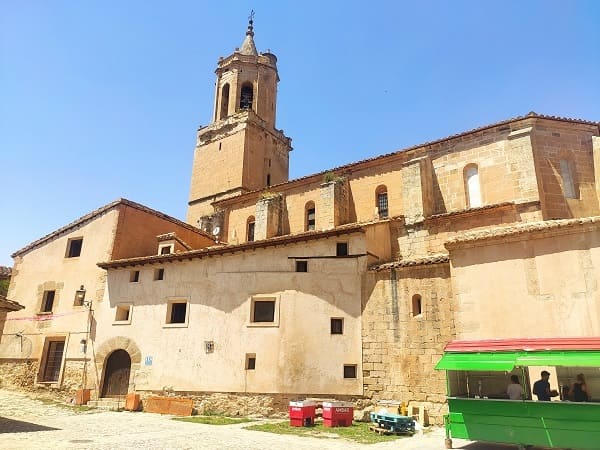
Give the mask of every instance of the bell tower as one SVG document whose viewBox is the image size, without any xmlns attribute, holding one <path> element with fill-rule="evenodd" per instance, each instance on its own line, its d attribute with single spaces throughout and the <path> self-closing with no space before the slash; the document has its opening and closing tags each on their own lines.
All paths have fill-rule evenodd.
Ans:
<svg viewBox="0 0 600 450">
<path fill-rule="evenodd" d="M 212 123 L 198 130 L 192 172 L 187 222 L 196 226 L 201 218 L 215 213 L 212 202 L 288 181 L 289 173 L 289 153 L 291 149 L 291 139 L 275 128 L 277 84 L 279 80 L 275 55 L 269 52 L 258 53 L 254 42 L 253 17 L 252 13 L 242 46 L 228 57 L 219 59 L 216 71 L 217 78 Z"/>
</svg>

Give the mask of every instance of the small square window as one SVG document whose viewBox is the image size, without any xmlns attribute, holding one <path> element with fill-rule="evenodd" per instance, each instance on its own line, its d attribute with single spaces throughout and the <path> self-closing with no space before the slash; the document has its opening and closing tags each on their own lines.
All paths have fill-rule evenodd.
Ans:
<svg viewBox="0 0 600 450">
<path fill-rule="evenodd" d="M 356 378 L 357 366 L 355 365 L 344 365 L 344 378 Z"/>
<path fill-rule="evenodd" d="M 348 243 L 344 242 L 338 242 L 336 245 L 336 256 L 348 256 Z"/>
<path fill-rule="evenodd" d="M 296 261 L 296 272 L 308 272 L 308 261 Z"/>
<path fill-rule="evenodd" d="M 254 301 L 253 306 L 253 311 L 252 322 L 274 322 L 275 316 L 275 300 L 271 301 Z"/>
<path fill-rule="evenodd" d="M 53 290 L 45 290 L 43 296 L 40 311 L 41 312 L 52 312 L 54 304 L 55 296 L 55 291 Z"/>
<path fill-rule="evenodd" d="M 74 238 L 68 240 L 67 245 L 66 257 L 69 258 L 75 257 L 79 257 L 81 253 L 82 248 L 83 238 Z"/>
<path fill-rule="evenodd" d="M 156 281 L 163 280 L 164 278 L 164 268 L 159 268 L 154 270 L 154 280 Z"/>
<path fill-rule="evenodd" d="M 166 313 L 165 324 L 163 327 L 167 328 L 186 327 L 188 326 L 189 315 L 189 311 L 188 302 L 186 299 L 175 299 L 167 302 L 167 309 Z"/>
<path fill-rule="evenodd" d="M 160 254 L 163 255 L 171 254 L 172 252 L 172 246 L 170 245 L 166 245 L 168 246 L 164 246 L 160 247 Z"/>
<path fill-rule="evenodd" d="M 246 354 L 246 358 L 245 367 L 246 370 L 255 370 L 256 364 L 256 354 L 252 353 L 253 354 Z"/>
<path fill-rule="evenodd" d="M 126 304 L 116 305 L 115 322 L 128 323 L 132 322 L 131 321 L 131 315 L 132 305 L 128 304 Z"/>
<path fill-rule="evenodd" d="M 247 324 L 248 327 L 279 327 L 279 296 L 257 295 L 250 298 L 250 303 L 249 320 Z"/>
<path fill-rule="evenodd" d="M 140 272 L 137 270 L 130 272 L 130 282 L 138 282 L 139 280 L 139 276 Z"/>
<path fill-rule="evenodd" d="M 214 352 L 214 348 L 215 346 L 214 341 L 204 341 L 205 353 L 212 353 Z"/>
<path fill-rule="evenodd" d="M 331 332 L 331 334 L 343 334 L 343 322 L 344 324 L 343 318 L 331 318 L 330 328 Z"/>
</svg>

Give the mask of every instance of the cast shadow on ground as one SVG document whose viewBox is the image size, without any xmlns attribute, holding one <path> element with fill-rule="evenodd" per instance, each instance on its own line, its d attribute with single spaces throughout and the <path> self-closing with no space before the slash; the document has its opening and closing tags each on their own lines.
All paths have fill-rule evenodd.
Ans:
<svg viewBox="0 0 600 450">
<path fill-rule="evenodd" d="M 14 433 L 31 432 L 44 431 L 57 430 L 57 428 L 54 428 L 36 424 L 34 423 L 16 420 L 3 417 L 0 417 L 0 434 L 5 433 Z"/>
</svg>

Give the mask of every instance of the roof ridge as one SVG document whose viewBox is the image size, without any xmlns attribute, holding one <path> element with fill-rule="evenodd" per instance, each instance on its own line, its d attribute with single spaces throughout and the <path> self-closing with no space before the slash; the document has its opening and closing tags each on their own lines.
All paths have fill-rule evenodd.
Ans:
<svg viewBox="0 0 600 450">
<path fill-rule="evenodd" d="M 597 126 L 600 131 L 600 122 L 587 120 L 540 114 L 532 111 L 525 115 L 518 116 L 493 123 L 481 126 L 465 131 L 453 134 L 437 139 L 431 141 L 427 141 L 387 153 L 356 161 L 290 180 L 286 182 L 268 186 L 271 190 L 278 187 L 283 186 L 305 180 L 314 177 L 321 176 L 329 172 L 336 172 L 348 169 L 355 166 L 369 162 L 387 158 L 420 148 L 437 144 L 492 128 L 531 118 L 561 121 Z M 262 192 L 265 188 L 252 190 L 235 197 L 230 197 L 213 203 L 217 204 L 235 199 L 238 200 L 243 197 Z"/>
<path fill-rule="evenodd" d="M 10 257 L 14 257 L 33 249 L 58 236 L 67 232 L 72 229 L 85 223 L 91 220 L 117 206 L 122 204 L 159 217 L 198 233 L 214 241 L 214 237 L 203 231 L 187 223 L 159 211 L 125 198 L 122 197 L 90 212 L 78 218 L 64 226 L 57 229 L 32 242 L 24 247 L 14 252 Z"/>
</svg>

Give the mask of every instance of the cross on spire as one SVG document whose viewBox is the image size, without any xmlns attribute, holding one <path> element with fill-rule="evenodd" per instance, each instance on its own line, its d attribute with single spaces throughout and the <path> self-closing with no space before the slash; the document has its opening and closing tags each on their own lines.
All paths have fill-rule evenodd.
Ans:
<svg viewBox="0 0 600 450">
<path fill-rule="evenodd" d="M 255 13 L 253 9 L 252 9 L 248 18 L 249 20 L 248 29 L 246 33 L 248 35 L 253 35 L 253 21 Z"/>
</svg>

